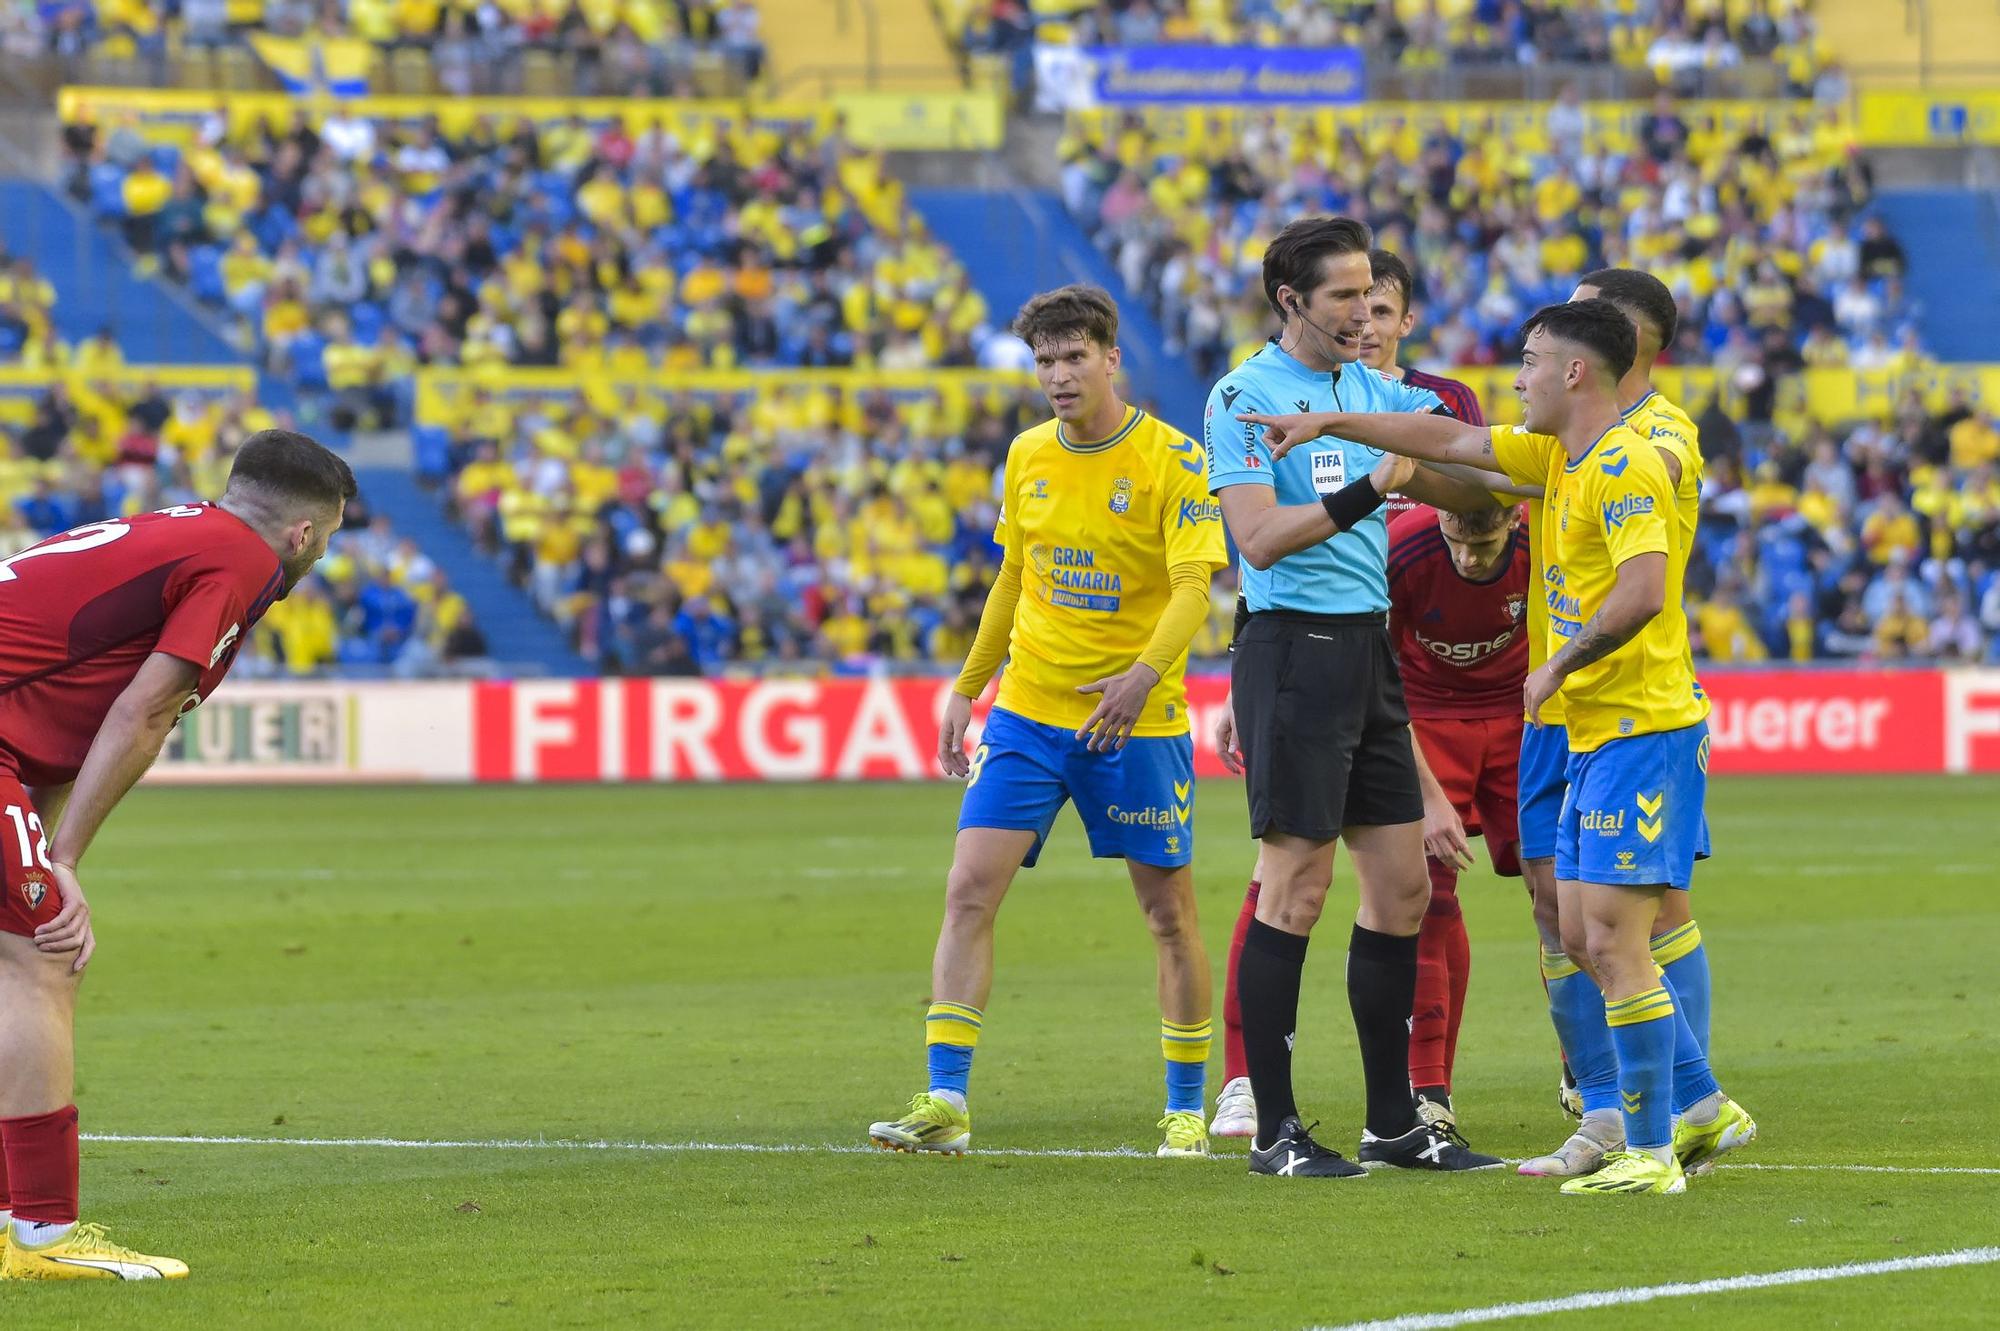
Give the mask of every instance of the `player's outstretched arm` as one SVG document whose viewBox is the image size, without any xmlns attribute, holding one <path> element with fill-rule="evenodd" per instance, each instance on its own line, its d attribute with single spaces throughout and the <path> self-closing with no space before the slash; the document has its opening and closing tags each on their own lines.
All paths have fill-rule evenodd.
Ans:
<svg viewBox="0 0 2000 1331">
<path fill-rule="evenodd" d="M 1254 484 L 1228 485 L 1216 492 L 1227 529 L 1247 564 L 1259 570 L 1268 569 L 1279 560 L 1347 530 L 1373 513 L 1390 494 L 1402 488 L 1414 466 L 1403 458 L 1387 458 L 1369 475 L 1312 504 L 1278 505 L 1273 488 Z"/>
<path fill-rule="evenodd" d="M 971 769 L 963 747 L 974 701 L 981 694 L 1005 658 L 1021 589 L 1021 562 L 1007 555 L 983 606 L 975 638 L 949 699 L 940 726 L 938 755 L 941 768 L 947 775 L 963 779 Z"/>
<path fill-rule="evenodd" d="M 34 934 L 38 948 L 49 953 L 78 952 L 73 970 L 81 971 L 95 948 L 87 903 L 77 876 L 77 866 L 110 812 L 152 764 L 201 676 L 193 662 L 157 651 L 148 657 L 106 714 L 75 781 L 51 846 L 51 860 L 64 907 Z"/>
<path fill-rule="evenodd" d="M 1276 460 L 1298 445 L 1323 436 L 1336 437 L 1424 462 L 1460 463 L 1493 470 L 1497 465 L 1489 430 L 1438 413 L 1331 413 L 1272 414 L 1240 413 L 1237 419 L 1264 427 L 1264 441 Z"/>
<path fill-rule="evenodd" d="M 1490 488 L 1435 469 L 1430 464 L 1415 466 L 1411 476 L 1401 487 L 1401 492 L 1409 498 L 1442 510 L 1462 515 L 1488 511 L 1501 506 Z"/>
<path fill-rule="evenodd" d="M 1611 654 L 1638 634 L 1665 606 L 1667 556 L 1661 552 L 1634 555 L 1617 565 L 1616 582 L 1597 613 L 1540 668 L 1530 673 L 1524 685 L 1524 700 L 1530 721 L 1539 726 L 1539 707 L 1556 693 L 1567 676 Z"/>
</svg>

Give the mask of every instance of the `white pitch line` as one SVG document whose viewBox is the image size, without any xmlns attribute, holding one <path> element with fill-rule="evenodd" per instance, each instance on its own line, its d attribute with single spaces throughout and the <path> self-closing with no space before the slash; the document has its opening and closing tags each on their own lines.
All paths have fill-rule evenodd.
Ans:
<svg viewBox="0 0 2000 1331">
<path fill-rule="evenodd" d="M 1518 1302 L 1440 1313 L 1406 1315 L 1388 1319 L 1312 1328 L 1308 1331 L 1433 1331 L 1495 1321 L 1646 1303 L 1656 1300 L 1816 1283 L 1923 1270 L 2000 1263 L 2000 1247 L 1984 1247 L 1918 1256 L 1835 1266 L 1800 1268 L 1708 1280 L 1586 1292 L 1559 1298 Z"/>
<path fill-rule="evenodd" d="M 622 1151 L 668 1153 L 877 1154 L 879 1148 L 855 1143 L 743 1143 L 700 1141 L 587 1140 L 535 1138 L 507 1139 L 409 1139 L 386 1137 L 299 1138 L 237 1135 L 83 1133 L 82 1141 L 107 1144 L 151 1144 L 322 1148 L 439 1149 L 517 1151 Z M 1941 1175 L 2000 1175 L 2000 1167 L 1906 1166 L 1830 1163 L 1806 1164 L 1727 1163 L 1716 1167 L 1723 1170 L 1746 1170 Z M 1153 1159 L 1153 1152 L 1129 1148 L 980 1148 L 967 1153 L 972 1156 L 1074 1159 Z M 1240 1155 L 1216 1156 L 1218 1160 L 1244 1160 Z"/>
<path fill-rule="evenodd" d="M 146 1134 L 83 1134 L 79 1138 L 87 1142 L 114 1144 L 241 1145 L 323 1148 L 442 1149 L 476 1149 L 506 1151 L 621 1151 L 671 1153 L 878 1154 L 881 1148 L 858 1144 L 683 1142 L 546 1139 L 492 1139 L 304 1138 Z M 999 1157 L 1110 1159 L 1153 1158 L 1152 1153 L 1129 1149 L 1043 1149 L 1003 1148 L 978 1150 L 971 1155 Z"/>
</svg>

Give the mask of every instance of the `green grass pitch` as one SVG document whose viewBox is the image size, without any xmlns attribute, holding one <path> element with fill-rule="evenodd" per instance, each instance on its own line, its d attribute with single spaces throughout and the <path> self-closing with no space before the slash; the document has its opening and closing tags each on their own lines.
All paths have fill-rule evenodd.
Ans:
<svg viewBox="0 0 2000 1331">
<path fill-rule="evenodd" d="M 1162 1096 L 1150 947 L 1118 865 L 1090 861 L 1067 814 L 1040 868 L 1020 878 L 1000 922 L 998 978 L 972 1083 L 977 1153 L 959 1161 L 865 1153 L 85 1142 L 85 1213 L 139 1247 L 188 1259 L 195 1274 L 180 1285 L 11 1286 L 0 1298 L 15 1326 L 1245 1327 L 1287 1328 L 2000 1244 L 2000 1174 L 1836 1171 L 1823 1165 L 2000 1168 L 2000 1008 L 1992 979 L 2000 926 L 2000 782 L 1971 780 L 1719 780 L 1711 799 L 1719 858 L 1699 875 L 1697 907 L 1716 971 L 1715 1065 L 1765 1134 L 1727 1166 L 1677 1199 L 1577 1200 L 1508 1173 L 1319 1184 L 1247 1178 L 1238 1153 L 1210 1164 L 991 1152 L 1153 1147 Z M 80 1016 L 80 1101 L 86 1133 L 228 1137 L 855 1145 L 921 1085 L 921 1021 L 957 794 L 941 782 L 911 787 L 143 790 L 118 812 L 86 867 L 101 939 Z M 1476 960 L 1457 1085 L 1463 1125 L 1476 1145 L 1520 1157 L 1566 1135 L 1525 897 L 1481 867 L 1463 883 Z M 1992 1325 L 2000 1266 L 1985 1265 L 1664 1301 L 1616 1311 L 1621 1328 L 1724 1318 L 1751 1325 Z M 1335 922 L 1309 959 L 1299 1059 L 1301 1098 L 1328 1141 L 1353 1152 L 1361 1102 Z M 1251 857 L 1239 791 L 1218 782 L 1201 790 L 1198 885 L 1217 971 Z M 1341 870 L 1332 921 L 1352 902 Z"/>
</svg>

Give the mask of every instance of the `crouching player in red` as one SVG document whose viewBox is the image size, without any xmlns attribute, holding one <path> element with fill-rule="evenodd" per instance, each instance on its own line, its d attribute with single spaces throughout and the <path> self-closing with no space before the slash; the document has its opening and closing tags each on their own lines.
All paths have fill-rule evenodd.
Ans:
<svg viewBox="0 0 2000 1331">
<path fill-rule="evenodd" d="M 1417 507 L 1399 515 L 1389 524 L 1390 631 L 1406 693 L 1414 736 L 1432 780 L 1425 782 L 1427 863 L 1433 892 L 1419 936 L 1418 987 L 1411 1020 L 1410 1073 L 1420 1119 L 1433 1126 L 1456 1126 L 1450 1095 L 1453 1063 L 1469 980 L 1470 950 L 1456 887 L 1459 871 L 1473 862 L 1465 837 L 1483 834 L 1494 870 L 1505 877 L 1521 875 L 1517 813 L 1518 756 L 1523 725 L 1518 699 L 1527 671 L 1526 599 L 1532 568 L 1518 508 L 1467 517 Z"/>
<path fill-rule="evenodd" d="M 111 1244 L 100 1225 L 79 1224 L 78 1113 L 73 1101 L 73 1013 L 79 980 L 94 951 L 94 931 L 77 867 L 108 814 L 156 758 L 175 722 L 219 685 L 252 625 L 313 568 L 356 487 L 346 463 L 314 441 L 289 431 L 266 430 L 243 442 L 221 501 L 79 526 L 0 562 L 0 938 L 0 1219 L 7 1220 L 0 1279 L 149 1279 L 185 1277 L 186 1264 Z"/>
</svg>

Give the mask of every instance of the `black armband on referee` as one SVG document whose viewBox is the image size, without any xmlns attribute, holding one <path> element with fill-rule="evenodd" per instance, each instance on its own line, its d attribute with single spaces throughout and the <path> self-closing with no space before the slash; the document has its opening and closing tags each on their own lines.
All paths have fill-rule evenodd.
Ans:
<svg viewBox="0 0 2000 1331">
<path fill-rule="evenodd" d="M 1374 512 L 1384 503 L 1386 497 L 1376 490 L 1371 476 L 1365 476 L 1333 493 L 1322 497 L 1320 502 L 1339 533 L 1348 531 Z"/>
</svg>

